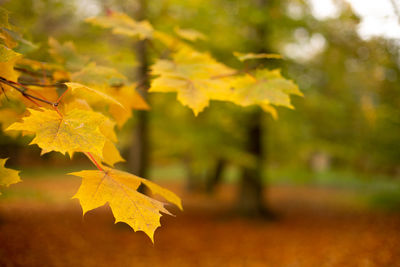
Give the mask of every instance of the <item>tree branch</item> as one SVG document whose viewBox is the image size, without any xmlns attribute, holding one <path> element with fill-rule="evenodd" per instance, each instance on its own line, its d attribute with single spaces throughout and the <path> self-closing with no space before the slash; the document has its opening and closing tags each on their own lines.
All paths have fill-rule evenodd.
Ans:
<svg viewBox="0 0 400 267">
<path fill-rule="evenodd" d="M 58 103 L 56 103 L 43 99 L 27 93 L 25 88 L 20 88 L 17 83 L 8 80 L 2 77 L 0 77 L 0 83 L 2 83 L 6 84 L 11 87 L 15 89 L 23 95 L 23 96 L 28 98 L 32 100 L 33 99 L 53 106 L 54 107 L 58 106 Z"/>
</svg>

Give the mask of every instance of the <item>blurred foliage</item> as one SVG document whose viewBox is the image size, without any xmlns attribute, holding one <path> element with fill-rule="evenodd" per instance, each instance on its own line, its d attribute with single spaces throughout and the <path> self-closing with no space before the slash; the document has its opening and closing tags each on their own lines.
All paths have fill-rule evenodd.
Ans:
<svg viewBox="0 0 400 267">
<path fill-rule="evenodd" d="M 383 173 L 400 177 L 400 96 L 399 45 L 397 41 L 379 38 L 364 40 L 357 34 L 357 26 L 360 20 L 345 2 L 337 1 L 341 11 L 340 17 L 323 20 L 318 20 L 312 16 L 308 2 L 304 0 L 269 1 L 268 9 L 257 8 L 252 2 L 241 0 L 221 0 L 209 1 L 157 0 L 148 2 L 148 18 L 156 28 L 167 31 L 188 33 L 190 28 L 207 37 L 207 47 L 215 57 L 231 67 L 238 67 L 240 63 L 229 51 L 236 51 L 241 53 L 254 52 L 260 49 L 259 44 L 263 43 L 267 52 L 283 54 L 284 59 L 263 59 L 250 61 L 249 66 L 262 63 L 272 68 L 281 67 L 285 75 L 294 79 L 304 93 L 306 98 L 294 98 L 295 111 L 279 109 L 279 120 L 272 120 L 269 115 L 265 116 L 266 142 L 265 148 L 268 152 L 268 164 L 274 168 L 302 168 L 306 166 L 317 172 L 319 168 L 343 169 L 366 173 Z M 214 102 L 210 108 L 195 118 L 187 108 L 172 100 L 173 95 L 152 94 L 149 99 L 152 105 L 151 124 L 152 160 L 158 164 L 169 164 L 173 161 L 183 161 L 200 174 L 214 166 L 217 159 L 223 158 L 235 166 L 251 165 L 254 160 L 242 150 L 245 136 L 246 116 L 254 107 L 247 108 L 243 111 L 231 104 Z M 40 48 L 49 46 L 48 35 L 58 40 L 64 49 L 71 48 L 65 41 L 73 40 L 77 54 L 83 55 L 103 65 L 116 68 L 128 78 L 134 78 L 135 59 L 132 40 L 110 34 L 84 22 L 85 17 L 112 10 L 135 13 L 136 7 L 135 1 L 110 0 L 104 1 L 19 0 L 13 1 L 1 0 L 0 4 L 12 12 L 11 20 L 32 44 L 29 53 L 29 57 L 40 60 L 49 56 Z M 121 146 L 129 146 L 130 138 L 126 131 L 136 122 L 134 118 L 121 132 Z M 261 26 L 268 32 L 266 40 L 259 40 L 254 28 Z M 200 50 L 206 48 L 206 43 L 200 37 L 194 45 Z M 162 53 L 157 45 L 149 49 L 149 55 Z M 79 63 L 83 56 L 71 63 Z"/>
</svg>

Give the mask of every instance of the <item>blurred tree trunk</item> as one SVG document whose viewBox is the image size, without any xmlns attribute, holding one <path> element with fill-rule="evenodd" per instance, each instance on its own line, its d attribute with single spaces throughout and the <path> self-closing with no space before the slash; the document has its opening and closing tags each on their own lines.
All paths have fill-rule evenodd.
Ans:
<svg viewBox="0 0 400 267">
<path fill-rule="evenodd" d="M 263 129 L 263 124 L 262 124 L 264 113 L 259 108 L 249 114 L 247 118 L 247 141 L 245 145 L 245 150 L 255 158 L 255 164 L 251 167 L 244 167 L 242 168 L 237 201 L 237 211 L 244 216 L 261 216 L 267 218 L 273 218 L 273 214 L 265 203 L 263 179 L 263 164 L 265 161 L 263 142 L 263 138 L 266 134 L 266 128 Z M 253 46 L 255 51 L 260 52 L 269 52 L 268 32 L 265 24 L 253 25 L 257 38 Z M 262 10 L 265 10 L 271 6 L 272 0 L 253 0 L 254 6 Z"/>
<path fill-rule="evenodd" d="M 220 158 L 216 160 L 216 164 L 214 168 L 209 175 L 207 180 L 206 189 L 207 193 L 211 193 L 210 194 L 214 192 L 216 186 L 220 183 L 222 179 L 222 175 L 224 171 L 226 164 L 226 160 L 222 158 Z"/>
<path fill-rule="evenodd" d="M 263 144 L 262 140 L 265 133 L 263 130 L 262 119 L 264 114 L 262 110 L 257 110 L 249 114 L 248 118 L 246 151 L 255 157 L 255 162 L 253 166 L 249 167 L 243 167 L 240 180 L 237 207 L 239 213 L 246 216 L 256 216 L 271 217 L 272 213 L 268 208 L 265 202 L 264 196 L 263 173 L 263 163 L 264 161 Z"/>
<path fill-rule="evenodd" d="M 128 163 L 130 171 L 138 176 L 146 178 L 148 173 L 149 161 L 149 142 L 148 135 L 149 137 L 148 129 L 149 125 L 148 120 L 148 111 L 136 111 L 134 115 L 137 122 L 133 131 L 132 140 L 129 154 Z M 140 40 L 136 43 L 134 48 L 137 60 L 138 66 L 135 72 L 135 76 L 138 83 L 138 91 L 148 102 L 147 93 L 150 84 L 149 79 L 148 70 L 149 66 L 148 64 L 146 40 Z M 146 19 L 147 7 L 146 0 L 139 0 L 134 16 L 137 21 Z"/>
</svg>

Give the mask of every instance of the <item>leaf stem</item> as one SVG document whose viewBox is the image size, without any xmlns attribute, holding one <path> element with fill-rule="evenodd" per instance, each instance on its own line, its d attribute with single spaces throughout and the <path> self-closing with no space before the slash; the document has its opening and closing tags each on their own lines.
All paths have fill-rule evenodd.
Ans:
<svg viewBox="0 0 400 267">
<path fill-rule="evenodd" d="M 100 165 L 95 159 L 91 153 L 89 152 L 84 152 L 84 153 L 91 161 L 97 168 L 99 170 L 105 172 L 103 168 Z"/>
<path fill-rule="evenodd" d="M 21 85 L 30 86 L 46 87 L 57 87 L 61 85 L 62 85 L 62 83 L 48 84 L 33 83 L 27 82 L 20 82 Z"/>
<path fill-rule="evenodd" d="M 56 102 L 58 104 L 64 96 L 69 89 L 69 87 L 67 87 L 67 88 L 59 97 Z"/>
</svg>

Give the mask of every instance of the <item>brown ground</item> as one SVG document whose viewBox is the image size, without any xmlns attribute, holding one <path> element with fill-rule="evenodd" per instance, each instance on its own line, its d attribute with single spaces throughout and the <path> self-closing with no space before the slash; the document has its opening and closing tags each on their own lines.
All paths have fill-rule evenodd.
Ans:
<svg viewBox="0 0 400 267">
<path fill-rule="evenodd" d="M 123 224 L 114 225 L 112 215 L 109 208 L 101 208 L 88 213 L 83 220 L 80 208 L 76 200 L 68 200 L 75 192 L 79 184 L 79 179 L 72 177 L 66 179 L 46 179 L 26 181 L 6 190 L 12 190 L 17 195 L 30 190 L 36 193 L 27 196 L 5 197 L 0 203 L 0 266 L 179 266 L 400 266 L 400 214 L 367 210 L 354 194 L 344 191 L 313 188 L 305 188 L 275 187 L 270 189 L 270 202 L 280 215 L 279 221 L 273 222 L 245 219 L 229 215 L 228 208 L 234 196 L 234 190 L 226 185 L 213 199 L 198 195 L 187 195 L 176 185 L 168 184 L 183 197 L 185 209 L 183 213 L 178 212 L 176 217 L 163 216 L 161 229 L 157 229 L 154 246 L 142 232 L 135 233 Z"/>
</svg>

